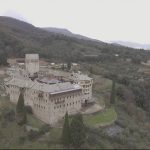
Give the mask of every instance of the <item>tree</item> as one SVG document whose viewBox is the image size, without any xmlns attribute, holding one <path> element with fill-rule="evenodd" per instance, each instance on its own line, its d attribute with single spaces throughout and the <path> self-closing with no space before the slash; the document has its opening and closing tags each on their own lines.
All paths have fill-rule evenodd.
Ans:
<svg viewBox="0 0 150 150">
<path fill-rule="evenodd" d="M 73 118 L 70 125 L 71 141 L 72 146 L 75 148 L 80 148 L 81 146 L 85 141 L 86 136 L 85 127 L 83 121 L 82 115 L 80 114 L 76 114 Z"/>
<path fill-rule="evenodd" d="M 19 97 L 16 108 L 16 120 L 19 125 L 21 125 L 25 124 L 27 120 L 25 107 L 24 102 L 23 90 L 21 89 Z"/>
<path fill-rule="evenodd" d="M 5 54 L 1 52 L 0 53 L 0 65 L 7 65 L 7 58 L 6 54 Z"/>
<path fill-rule="evenodd" d="M 115 103 L 115 94 L 116 96 L 115 87 L 115 80 L 113 79 L 112 83 L 112 87 L 110 99 L 110 103 L 113 104 Z"/>
<path fill-rule="evenodd" d="M 89 71 L 92 75 L 93 73 L 93 68 L 94 67 L 90 66 Z"/>
<path fill-rule="evenodd" d="M 65 118 L 63 127 L 62 136 L 62 142 L 64 147 L 69 148 L 70 146 L 71 139 L 70 134 L 69 121 L 68 114 L 66 111 Z"/>
<path fill-rule="evenodd" d="M 67 64 L 67 66 L 68 72 L 71 68 L 71 61 L 68 61 Z"/>
<path fill-rule="evenodd" d="M 33 114 L 32 107 L 28 105 L 26 105 L 25 108 L 26 113 L 31 114 Z"/>
<path fill-rule="evenodd" d="M 39 134 L 43 135 L 44 134 L 47 132 L 49 132 L 50 128 L 50 125 L 49 124 L 46 124 L 42 125 L 39 129 Z"/>
</svg>

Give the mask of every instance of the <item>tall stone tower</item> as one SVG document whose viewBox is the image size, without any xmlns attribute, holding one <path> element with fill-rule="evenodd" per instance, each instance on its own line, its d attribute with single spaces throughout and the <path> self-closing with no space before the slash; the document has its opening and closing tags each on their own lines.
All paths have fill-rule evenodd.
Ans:
<svg viewBox="0 0 150 150">
<path fill-rule="evenodd" d="M 39 72 L 39 54 L 26 54 L 25 57 L 25 65 L 27 72 L 31 75 L 32 75 L 37 72 Z"/>
</svg>

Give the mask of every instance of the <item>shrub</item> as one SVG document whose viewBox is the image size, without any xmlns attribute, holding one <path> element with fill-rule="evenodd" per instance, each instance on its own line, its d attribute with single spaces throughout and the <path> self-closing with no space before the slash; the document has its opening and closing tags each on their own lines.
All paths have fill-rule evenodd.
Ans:
<svg viewBox="0 0 150 150">
<path fill-rule="evenodd" d="M 8 123 L 7 122 L 5 119 L 2 119 L 1 122 L 1 126 L 2 128 L 6 128 Z"/>
<path fill-rule="evenodd" d="M 51 127 L 47 124 L 46 124 L 42 125 L 42 126 L 39 130 L 39 134 L 46 134 L 44 133 L 49 132 L 50 128 Z"/>
<path fill-rule="evenodd" d="M 83 122 L 83 118 L 81 114 L 78 114 L 74 115 L 70 125 L 71 141 L 72 146 L 75 148 L 77 148 L 81 147 L 82 144 L 84 144 L 86 137 L 86 130 L 85 126 Z"/>
<path fill-rule="evenodd" d="M 127 127 L 127 123 L 123 120 L 121 119 L 119 119 L 115 121 L 115 124 L 123 128 L 126 128 Z"/>
<path fill-rule="evenodd" d="M 127 143 L 127 139 L 125 135 L 121 134 L 112 139 L 115 141 L 120 144 L 126 144 Z"/>
<path fill-rule="evenodd" d="M 15 111 L 13 110 L 9 110 L 4 114 L 4 118 L 9 121 L 14 121 L 15 119 Z"/>
<path fill-rule="evenodd" d="M 21 90 L 17 104 L 16 109 L 16 120 L 18 125 L 23 125 L 27 122 L 27 118 L 25 109 L 24 102 L 23 89 L 21 89 Z"/>
<path fill-rule="evenodd" d="M 32 107 L 28 105 L 26 106 L 25 107 L 25 111 L 29 114 L 33 114 Z"/>
<path fill-rule="evenodd" d="M 24 144 L 24 143 L 26 139 L 26 137 L 25 136 L 21 136 L 20 138 L 19 136 L 19 144 Z"/>
<path fill-rule="evenodd" d="M 27 135 L 28 139 L 29 140 L 33 140 L 37 139 L 40 135 L 38 131 L 36 131 L 30 130 Z"/>
</svg>

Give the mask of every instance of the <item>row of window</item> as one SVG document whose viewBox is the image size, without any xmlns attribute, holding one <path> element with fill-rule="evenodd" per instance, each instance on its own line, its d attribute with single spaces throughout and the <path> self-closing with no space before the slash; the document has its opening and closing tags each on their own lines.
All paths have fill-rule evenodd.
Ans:
<svg viewBox="0 0 150 150">
<path fill-rule="evenodd" d="M 83 92 L 89 92 L 91 90 L 87 89 L 84 89 Z"/>
<path fill-rule="evenodd" d="M 83 94 L 88 95 L 90 93 L 85 93 Z"/>
<path fill-rule="evenodd" d="M 61 105 L 57 106 L 54 106 L 54 110 L 55 109 L 61 108 L 66 106 L 67 107 L 72 105 L 76 105 L 81 102 L 80 100 L 75 102 L 74 102 Z"/>
<path fill-rule="evenodd" d="M 56 98 L 51 100 L 52 102 L 55 101 L 56 103 L 62 100 L 65 100 L 65 98 L 68 99 L 70 99 L 81 95 L 83 93 L 77 93 L 79 94 L 75 94 L 70 96 L 62 97 L 63 98 L 59 97 L 61 98 Z"/>
<path fill-rule="evenodd" d="M 83 85 L 83 88 L 86 88 L 91 87 L 91 84 L 87 85 Z"/>
<path fill-rule="evenodd" d="M 18 87 L 14 85 L 10 85 L 11 89 L 12 88 L 18 89 Z"/>
<path fill-rule="evenodd" d="M 72 98 L 73 96 L 73 98 L 77 96 L 80 96 L 82 94 L 80 93 L 75 93 L 70 96 L 67 96 L 67 100 L 68 98 Z M 44 96 L 45 95 L 46 97 L 50 96 L 48 95 L 50 94 L 46 93 L 43 95 L 43 93 L 38 93 L 42 96 Z M 34 94 L 39 92 L 35 91 L 34 90 Z"/>
<path fill-rule="evenodd" d="M 81 102 L 80 100 L 75 102 L 74 102 L 61 105 L 57 106 L 54 106 L 54 109 L 60 109 L 58 108 L 68 107 L 74 105 L 72 106 L 76 105 Z M 45 109 L 46 107 L 39 104 L 34 104 L 34 106 L 41 109 Z"/>
<path fill-rule="evenodd" d="M 35 106 L 35 107 L 43 109 L 47 108 L 46 107 L 38 104 L 34 104 Z"/>
<path fill-rule="evenodd" d="M 39 98 L 39 102 L 40 101 L 47 103 L 48 101 L 42 98 L 43 99 Z M 34 99 L 37 99 L 35 96 Z"/>
<path fill-rule="evenodd" d="M 50 95 L 47 93 L 39 93 L 38 91 L 34 91 L 34 94 L 40 94 L 38 96 L 44 97 L 43 96 L 45 95 L 47 97 Z"/>
<path fill-rule="evenodd" d="M 65 98 L 64 96 L 63 98 L 52 99 L 51 101 L 53 102 L 54 101 L 56 103 L 60 103 L 65 101 Z M 68 99 L 71 98 L 69 99 L 74 98 L 74 95 L 70 96 L 67 96 L 66 98 Z M 43 99 L 39 99 L 40 102 L 40 100 L 44 102 L 44 100 L 47 104 L 48 101 Z M 82 94 L 80 93 L 81 94 L 76 94 L 75 96 L 78 96 Z M 36 97 L 33 98 L 36 99 Z"/>
</svg>

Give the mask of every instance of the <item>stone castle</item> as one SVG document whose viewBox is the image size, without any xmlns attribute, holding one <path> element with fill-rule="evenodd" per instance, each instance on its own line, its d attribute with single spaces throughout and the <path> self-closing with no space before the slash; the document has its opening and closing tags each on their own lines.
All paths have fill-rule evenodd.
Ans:
<svg viewBox="0 0 150 150">
<path fill-rule="evenodd" d="M 68 112 L 68 114 L 74 114 L 80 112 L 83 104 L 92 102 L 92 89 L 93 79 L 87 76 L 80 73 L 80 72 L 76 73 L 72 72 L 73 73 L 49 69 L 48 67 L 43 69 L 39 64 L 39 54 L 26 54 L 25 59 L 25 64 L 24 68 L 14 67 L 9 68 L 7 72 L 10 77 L 5 79 L 6 88 L 8 93 L 10 97 L 10 102 L 17 103 L 20 93 L 20 88 L 24 88 L 24 95 L 25 105 L 31 106 L 33 113 L 36 117 L 44 122 L 49 124 L 53 124 L 60 120 L 64 117 L 65 113 Z"/>
</svg>

